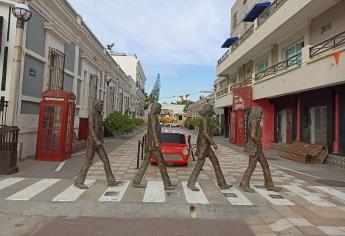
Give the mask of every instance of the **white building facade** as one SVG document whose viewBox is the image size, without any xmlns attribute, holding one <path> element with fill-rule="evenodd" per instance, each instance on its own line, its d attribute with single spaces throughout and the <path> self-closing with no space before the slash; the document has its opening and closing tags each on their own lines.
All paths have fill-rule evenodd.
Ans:
<svg viewBox="0 0 345 236">
<path fill-rule="evenodd" d="M 14 102 L 18 102 L 15 123 L 20 129 L 19 142 L 23 144 L 23 157 L 33 156 L 35 152 L 36 140 L 37 133 L 39 108 L 42 92 L 54 89 L 53 79 L 55 70 L 63 75 L 63 91 L 74 93 L 76 97 L 75 130 L 78 131 L 80 118 L 87 118 L 89 113 L 91 101 L 95 99 L 103 100 L 105 104 L 104 117 L 112 112 L 131 108 L 130 99 L 132 89 L 135 85 L 132 79 L 127 76 L 83 21 L 81 16 L 72 8 L 66 0 L 54 1 L 32 1 L 28 3 L 32 13 L 32 18 L 25 25 L 23 41 L 23 50 L 18 101 L 9 101 L 12 76 L 13 52 L 15 37 L 16 19 L 11 13 L 11 9 L 18 1 L 0 0 L 1 46 L 1 58 L 0 69 L 1 89 L 0 98 L 4 101 L 8 101 L 9 106 L 13 106 Z M 9 123 L 12 118 L 8 117 L 6 122 Z M 61 59 L 65 63 L 58 63 Z"/>
</svg>

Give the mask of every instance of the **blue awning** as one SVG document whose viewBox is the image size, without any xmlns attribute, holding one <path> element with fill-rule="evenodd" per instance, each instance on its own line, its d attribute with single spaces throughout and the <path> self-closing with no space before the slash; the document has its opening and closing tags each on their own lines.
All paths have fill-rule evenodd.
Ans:
<svg viewBox="0 0 345 236">
<path fill-rule="evenodd" d="M 271 5 L 271 2 L 261 2 L 263 3 L 258 3 L 254 5 L 250 11 L 248 12 L 243 20 L 243 21 L 248 22 L 254 22 L 254 21 L 265 9 Z"/>
<path fill-rule="evenodd" d="M 223 43 L 222 48 L 228 48 L 235 43 L 238 39 L 238 37 L 231 37 L 229 38 Z"/>
</svg>

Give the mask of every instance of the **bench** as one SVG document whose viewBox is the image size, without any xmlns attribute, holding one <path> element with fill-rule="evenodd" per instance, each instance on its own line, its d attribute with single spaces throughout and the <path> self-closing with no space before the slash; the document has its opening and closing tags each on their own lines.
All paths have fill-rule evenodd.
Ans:
<svg viewBox="0 0 345 236">
<path fill-rule="evenodd" d="M 302 163 L 323 163 L 327 157 L 328 151 L 327 147 L 323 146 L 324 145 L 310 144 L 305 143 L 297 141 L 296 141 L 291 144 L 290 144 L 285 147 L 280 147 L 279 154 L 279 156 L 284 158 Z"/>
</svg>

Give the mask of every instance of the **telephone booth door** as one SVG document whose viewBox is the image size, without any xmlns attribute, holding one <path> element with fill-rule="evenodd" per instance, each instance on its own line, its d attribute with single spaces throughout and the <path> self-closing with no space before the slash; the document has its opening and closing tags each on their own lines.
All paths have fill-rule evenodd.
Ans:
<svg viewBox="0 0 345 236">
<path fill-rule="evenodd" d="M 72 93 L 68 93 L 60 91 L 48 91 L 43 94 L 43 100 L 41 101 L 40 108 L 38 131 L 36 150 L 36 160 L 58 161 L 62 161 L 70 158 L 71 156 L 73 140 L 75 102 L 75 95 Z"/>
</svg>

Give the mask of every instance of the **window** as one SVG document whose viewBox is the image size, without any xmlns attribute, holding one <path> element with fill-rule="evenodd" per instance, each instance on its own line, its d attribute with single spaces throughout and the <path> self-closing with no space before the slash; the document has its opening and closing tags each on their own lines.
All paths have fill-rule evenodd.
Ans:
<svg viewBox="0 0 345 236">
<path fill-rule="evenodd" d="M 232 18 L 232 28 L 235 29 L 237 28 L 237 12 L 235 12 Z"/>
<path fill-rule="evenodd" d="M 269 65 L 268 59 L 265 60 L 258 64 L 258 70 L 259 74 L 260 72 L 264 72 L 266 69 L 267 71 L 267 69 Z"/>
<path fill-rule="evenodd" d="M 65 55 L 64 53 L 56 49 L 52 48 L 50 48 L 49 53 L 49 90 L 63 90 L 64 73 Z"/>
<path fill-rule="evenodd" d="M 288 61 L 288 66 L 296 65 L 297 64 L 301 63 L 301 57 L 297 58 L 295 58 L 296 55 L 300 54 L 302 49 L 304 46 L 304 41 L 301 42 L 297 43 L 286 49 L 285 53 L 286 59 L 292 58 L 293 59 Z M 295 57 L 293 58 L 291 57 Z"/>
<path fill-rule="evenodd" d="M 162 143 L 171 143 L 182 144 L 186 144 L 185 136 L 184 134 L 172 133 L 163 133 L 160 135 L 160 139 Z"/>
</svg>

